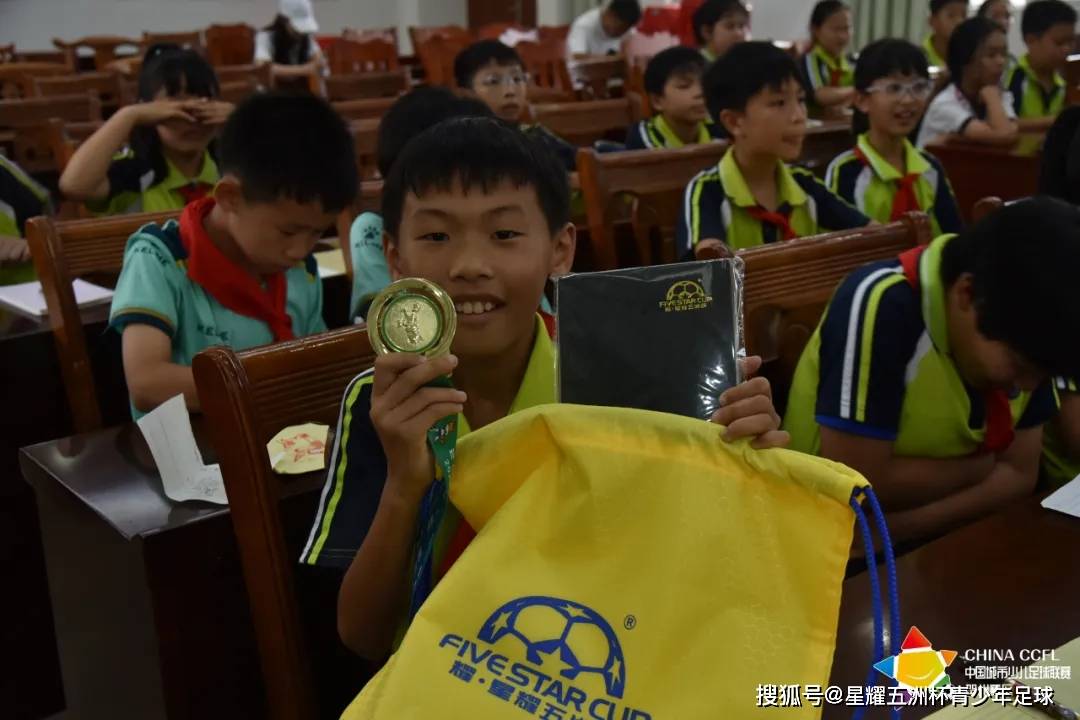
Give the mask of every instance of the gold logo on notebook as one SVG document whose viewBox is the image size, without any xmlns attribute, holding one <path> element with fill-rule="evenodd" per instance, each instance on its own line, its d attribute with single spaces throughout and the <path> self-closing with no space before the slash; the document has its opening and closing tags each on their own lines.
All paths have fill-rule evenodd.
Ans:
<svg viewBox="0 0 1080 720">
<path fill-rule="evenodd" d="M 713 302 L 713 298 L 706 293 L 701 283 L 695 280 L 681 280 L 672 284 L 667 291 L 665 299 L 659 303 L 659 307 L 665 312 L 681 312 L 705 309 Z"/>
</svg>

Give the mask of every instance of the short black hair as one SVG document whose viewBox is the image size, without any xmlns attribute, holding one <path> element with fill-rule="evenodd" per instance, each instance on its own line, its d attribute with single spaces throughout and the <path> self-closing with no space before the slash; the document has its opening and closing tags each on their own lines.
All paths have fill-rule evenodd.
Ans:
<svg viewBox="0 0 1080 720">
<path fill-rule="evenodd" d="M 233 174 L 239 179 L 246 200 L 266 204 L 285 197 L 302 204 L 318 200 L 326 212 L 338 212 L 354 201 L 358 188 L 358 174 L 352 136 L 342 117 L 324 100 L 309 94 L 273 92 L 253 95 L 239 105 L 225 123 L 220 140 L 220 168 L 222 175 Z"/>
<path fill-rule="evenodd" d="M 604 9 L 611 12 L 630 29 L 636 26 L 640 19 L 642 12 L 638 0 L 611 0 Z"/>
<path fill-rule="evenodd" d="M 649 61 L 644 74 L 644 88 L 648 94 L 662 96 L 667 82 L 673 77 L 681 75 L 695 75 L 700 77 L 704 73 L 705 63 L 704 58 L 699 51 L 685 46 L 673 46 L 658 53 Z"/>
<path fill-rule="evenodd" d="M 947 6 L 954 3 L 960 3 L 967 7 L 969 6 L 969 0 L 930 0 L 929 4 L 930 14 L 935 15 L 945 8 Z"/>
<path fill-rule="evenodd" d="M 749 99 L 766 88 L 779 90 L 789 78 L 802 84 L 802 76 L 793 58 L 786 52 L 766 41 L 751 41 L 736 45 L 707 69 L 703 81 L 704 91 L 710 114 L 718 121 L 721 110 L 744 110 Z"/>
<path fill-rule="evenodd" d="M 702 46 L 706 44 L 704 33 L 706 28 L 711 28 L 726 17 L 737 14 L 749 18 L 750 13 L 746 6 L 739 0 L 707 0 L 693 12 L 691 21 L 695 40 L 698 45 Z"/>
<path fill-rule="evenodd" d="M 376 153 L 376 164 L 383 179 L 388 176 L 396 158 L 407 143 L 425 130 L 448 118 L 463 116 L 493 117 L 489 107 L 481 101 L 457 96 L 448 89 L 440 86 L 421 86 L 398 98 L 385 113 L 379 126 Z"/>
<path fill-rule="evenodd" d="M 501 182 L 508 181 L 518 187 L 530 186 L 535 190 L 539 205 L 553 234 L 570 220 L 570 190 L 567 172 L 553 152 L 516 128 L 493 118 L 459 117 L 446 120 L 426 130 L 408 143 L 393 166 L 384 186 L 382 200 L 382 215 L 386 233 L 396 238 L 400 229 L 405 198 L 408 192 L 420 197 L 434 189 L 446 191 L 458 180 L 467 191 L 489 192 Z"/>
<path fill-rule="evenodd" d="M 1061 24 L 1075 26 L 1077 21 L 1077 13 L 1075 9 L 1061 0 L 1035 0 L 1026 5 L 1023 11 L 1021 21 L 1021 32 L 1023 36 L 1033 35 L 1037 37 L 1041 37 L 1054 26 Z"/>
<path fill-rule="evenodd" d="M 907 40 L 892 38 L 888 38 L 875 41 L 866 46 L 859 55 L 854 70 L 854 86 L 857 91 L 864 92 L 876 81 L 894 74 L 914 76 L 929 80 L 929 71 L 927 59 L 923 50 Z M 869 130 L 869 121 L 865 114 L 856 109 L 853 113 L 853 133 L 859 135 Z"/>
<path fill-rule="evenodd" d="M 813 8 L 810 19 L 810 25 L 811 29 L 815 29 L 819 28 L 833 15 L 841 11 L 850 10 L 849 6 L 840 0 L 819 0 Z"/>
<path fill-rule="evenodd" d="M 463 88 L 471 88 L 475 76 L 480 70 L 493 62 L 499 66 L 505 67 L 515 65 L 524 67 L 522 60 L 514 49 L 497 40 L 488 39 L 477 42 L 467 47 L 458 53 L 454 61 L 454 75 L 457 86 Z"/>
<path fill-rule="evenodd" d="M 959 86 L 963 77 L 963 71 L 973 60 L 978 49 L 989 36 L 995 33 L 1005 33 L 1004 29 L 997 23 L 987 18 L 975 16 L 966 20 L 956 27 L 949 40 L 946 59 L 949 72 L 953 82 Z"/>
<path fill-rule="evenodd" d="M 1072 106 L 1063 110 L 1047 133 L 1043 146 L 1038 190 L 1040 194 L 1056 197 L 1071 203 L 1080 205 L 1080 106 Z"/>
<path fill-rule="evenodd" d="M 1002 2 L 1009 4 L 1011 0 L 984 0 L 976 11 L 976 15 L 980 17 L 989 17 L 989 13 L 995 3 Z"/>
<path fill-rule="evenodd" d="M 1074 376 L 1080 372 L 1080 296 L 1075 291 L 1076 268 L 1080 266 L 1080 208 L 1054 198 L 1039 196 L 1006 205 L 950 241 L 942 252 L 941 278 L 947 288 L 965 272 L 973 275 L 973 296 L 979 332 L 990 339 L 1002 342 L 1040 369 L 1052 375 Z"/>
</svg>

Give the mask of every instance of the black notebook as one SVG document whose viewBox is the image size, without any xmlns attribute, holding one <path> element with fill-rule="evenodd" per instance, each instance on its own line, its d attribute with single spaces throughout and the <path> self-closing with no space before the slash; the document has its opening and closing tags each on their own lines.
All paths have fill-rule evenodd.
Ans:
<svg viewBox="0 0 1080 720">
<path fill-rule="evenodd" d="M 564 403 L 626 407 L 668 412 L 706 419 L 718 408 L 718 395 L 737 382 L 737 360 L 741 345 L 742 261 L 726 259 L 568 275 L 556 281 L 559 399 Z"/>
</svg>

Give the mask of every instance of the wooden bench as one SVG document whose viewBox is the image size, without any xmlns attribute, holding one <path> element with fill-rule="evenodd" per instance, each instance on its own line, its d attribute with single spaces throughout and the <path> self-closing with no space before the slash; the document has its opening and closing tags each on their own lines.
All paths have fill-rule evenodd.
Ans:
<svg viewBox="0 0 1080 720">
<path fill-rule="evenodd" d="M 541 125 L 570 143 L 580 147 L 591 146 L 596 140 L 606 139 L 621 143 L 625 140 L 628 128 L 639 120 L 638 107 L 628 98 L 617 98 L 604 100 L 530 105 L 527 120 Z"/>
</svg>

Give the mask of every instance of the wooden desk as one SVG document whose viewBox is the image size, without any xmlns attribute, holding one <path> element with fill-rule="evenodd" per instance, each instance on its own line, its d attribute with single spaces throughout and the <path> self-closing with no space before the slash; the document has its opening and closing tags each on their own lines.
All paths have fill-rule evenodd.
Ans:
<svg viewBox="0 0 1080 720">
<path fill-rule="evenodd" d="M 898 559 L 897 566 L 900 593 L 902 634 L 916 624 L 936 647 L 963 652 L 967 649 L 1013 649 L 1057 648 L 1080 635 L 1080 574 L 1077 570 L 1077 559 L 1080 555 L 1080 519 L 1040 508 L 1037 498 L 1028 498 L 999 513 L 947 535 Z M 870 666 L 872 647 L 872 617 L 868 574 L 864 572 L 844 582 L 837 646 L 830 683 L 837 686 L 862 685 Z M 954 684 L 968 684 L 961 656 L 948 668 Z M 825 710 L 824 718 L 851 718 L 851 708 L 835 707 Z M 904 718 L 924 717 L 930 709 L 913 708 L 904 712 Z M 867 717 L 886 717 L 876 709 Z M 1078 667 L 1073 669 L 1073 682 L 1077 682 Z M 1025 663 L 986 663 L 992 665 L 1012 665 Z M 886 578 L 881 572 L 882 588 Z"/>
<path fill-rule="evenodd" d="M 798 164 L 810 170 L 820 178 L 824 178 L 827 167 L 834 158 L 853 147 L 856 140 L 851 132 L 851 119 L 826 120 L 808 128 Z"/>
<path fill-rule="evenodd" d="M 938 158 L 944 167 L 955 193 L 962 216 L 967 222 L 971 222 L 973 205 L 983 197 L 996 196 L 1006 201 L 1030 196 L 1037 193 L 1043 141 L 1045 137 L 1044 133 L 1024 133 L 1013 147 L 995 147 L 975 144 L 957 139 L 951 139 L 928 144 L 926 149 Z"/>
</svg>

